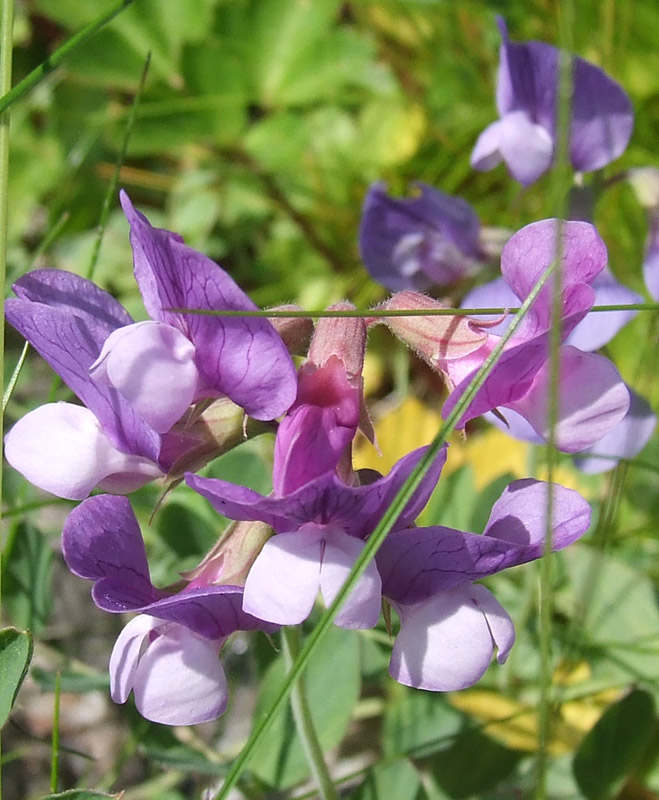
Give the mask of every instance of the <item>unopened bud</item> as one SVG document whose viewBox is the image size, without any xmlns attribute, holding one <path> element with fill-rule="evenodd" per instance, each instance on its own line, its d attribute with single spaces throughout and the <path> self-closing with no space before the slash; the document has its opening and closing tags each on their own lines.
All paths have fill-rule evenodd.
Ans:
<svg viewBox="0 0 659 800">
<path fill-rule="evenodd" d="M 341 317 L 339 318 L 321 318 L 317 321 L 309 350 L 308 361 L 318 367 L 323 367 L 332 356 L 338 358 L 342 363 L 349 381 L 354 385 L 354 380 L 361 377 L 363 368 L 367 334 L 366 325 L 363 319 L 358 317 Z M 347 302 L 340 302 L 329 307 L 327 311 L 356 311 L 355 306 Z"/>
<path fill-rule="evenodd" d="M 226 397 L 221 397 L 208 405 L 200 404 L 188 412 L 163 438 L 161 461 L 171 465 L 168 472 L 168 478 L 176 480 L 187 471 L 196 471 L 215 458 L 237 446 L 244 441 L 270 429 L 268 424 L 246 417 L 243 409 Z"/>
<path fill-rule="evenodd" d="M 277 332 L 283 340 L 286 347 L 292 355 L 306 355 L 313 332 L 313 323 L 310 317 L 274 317 L 269 320 Z M 298 312 L 303 310 L 299 306 L 292 304 L 273 307 L 271 311 L 291 311 Z"/>
<path fill-rule="evenodd" d="M 434 369 L 440 368 L 443 361 L 460 358 L 478 350 L 487 338 L 487 334 L 475 320 L 463 315 L 425 315 L 380 317 L 373 319 L 372 324 L 383 323 L 401 340 Z M 444 304 L 425 295 L 409 290 L 396 293 L 377 308 L 386 311 L 411 310 L 429 310 L 448 308 Z"/>
<path fill-rule="evenodd" d="M 265 523 L 258 521 L 236 521 L 231 523 L 219 540 L 195 569 L 180 574 L 189 582 L 188 588 L 198 588 L 216 585 L 225 585 L 244 586 L 248 572 L 265 543 L 272 534 L 271 528 Z"/>
</svg>

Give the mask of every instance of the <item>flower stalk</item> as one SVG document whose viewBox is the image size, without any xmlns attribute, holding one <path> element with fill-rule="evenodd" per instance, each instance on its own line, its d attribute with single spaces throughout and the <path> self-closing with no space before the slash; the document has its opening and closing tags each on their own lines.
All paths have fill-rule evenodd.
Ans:
<svg viewBox="0 0 659 800">
<path fill-rule="evenodd" d="M 321 797 L 325 800 L 338 800 L 338 795 L 335 790 L 314 725 L 308 700 L 304 678 L 302 677 L 295 683 L 290 696 L 290 703 L 296 727 L 312 774 L 318 785 Z M 300 627 L 284 626 L 281 633 L 282 650 L 287 670 L 291 669 L 300 652 Z"/>
</svg>

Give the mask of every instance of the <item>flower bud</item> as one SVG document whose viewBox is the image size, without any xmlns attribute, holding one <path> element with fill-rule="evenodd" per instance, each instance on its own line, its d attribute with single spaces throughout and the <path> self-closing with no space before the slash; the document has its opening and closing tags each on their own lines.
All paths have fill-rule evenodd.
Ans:
<svg viewBox="0 0 659 800">
<path fill-rule="evenodd" d="M 258 521 L 237 521 L 231 523 L 219 540 L 195 569 L 181 573 L 183 578 L 189 581 L 188 589 L 217 585 L 225 585 L 244 586 L 247 574 L 266 541 L 270 538 L 272 531 L 268 524 Z"/>
<path fill-rule="evenodd" d="M 307 352 L 313 332 L 313 323 L 311 317 L 273 317 L 270 321 L 275 329 L 282 339 L 289 352 L 293 355 L 303 355 Z M 273 311 L 287 311 L 298 312 L 303 310 L 299 306 L 292 304 L 278 306 L 271 309 Z"/>
<path fill-rule="evenodd" d="M 390 330 L 419 356 L 435 369 L 439 368 L 443 361 L 460 358 L 479 349 L 487 338 L 487 334 L 479 323 L 469 317 L 457 315 L 403 316 L 394 316 L 373 319 L 372 324 L 384 323 Z M 393 295 L 377 308 L 385 311 L 438 309 L 447 308 L 444 304 L 425 295 L 409 290 L 404 290 Z"/>
<path fill-rule="evenodd" d="M 246 417 L 243 409 L 226 397 L 221 397 L 203 409 L 203 403 L 194 408 L 164 436 L 161 457 L 163 463 L 169 464 L 168 477 L 175 480 L 181 478 L 185 471 L 196 471 L 215 458 L 232 449 L 244 441 L 270 429 L 269 424 Z"/>
</svg>

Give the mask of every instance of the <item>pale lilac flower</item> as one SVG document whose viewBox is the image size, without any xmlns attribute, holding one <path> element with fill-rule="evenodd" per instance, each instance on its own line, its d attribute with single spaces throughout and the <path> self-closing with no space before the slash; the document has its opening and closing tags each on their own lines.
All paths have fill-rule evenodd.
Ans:
<svg viewBox="0 0 659 800">
<path fill-rule="evenodd" d="M 408 198 L 395 198 L 388 195 L 384 184 L 376 183 L 371 186 L 365 198 L 359 233 L 360 252 L 365 265 L 373 279 L 393 291 L 408 289 L 425 290 L 432 286 L 446 286 L 473 275 L 484 263 L 485 255 L 479 241 L 480 224 L 477 215 L 466 201 L 443 193 L 422 182 L 415 182 L 414 186 L 420 190 L 420 195 Z"/>
<path fill-rule="evenodd" d="M 385 595 L 399 614 L 401 626 L 392 651 L 390 674 L 400 683 L 432 691 L 453 691 L 469 687 L 483 676 L 496 649 L 499 664 L 506 660 L 515 639 L 514 626 L 509 616 L 487 588 L 474 582 L 507 568 L 539 558 L 543 554 L 547 529 L 548 491 L 553 492 L 553 512 L 551 530 L 552 550 L 560 550 L 580 537 L 590 525 L 590 507 L 580 495 L 563 487 L 528 479 L 511 483 L 494 505 L 483 536 L 444 527 L 411 528 L 394 532 L 387 537 L 376 557 Z"/>
<path fill-rule="evenodd" d="M 549 347 L 551 324 L 551 279 L 542 289 L 528 313 L 459 423 L 462 427 L 468 420 L 497 408 L 517 412 L 539 436 L 546 440 L 549 434 Z M 569 344 L 562 344 L 559 351 L 560 380 L 558 417 L 555 432 L 556 446 L 567 452 L 577 452 L 591 446 L 609 432 L 625 415 L 629 406 L 629 392 L 613 364 L 603 356 L 583 351 Z M 592 224 L 571 221 L 562 223 L 562 299 L 561 338 L 564 343 L 592 307 L 596 294 L 592 284 L 606 266 L 606 249 Z M 555 259 L 557 220 L 546 220 L 527 226 L 514 235 L 504 247 L 501 264 L 503 279 L 491 294 L 492 302 L 520 306 L 541 275 Z M 481 348 L 461 359 L 447 360 L 441 368 L 454 388 L 444 407 L 444 415 L 449 413 L 499 339 L 496 327 Z"/>
<path fill-rule="evenodd" d="M 387 476 L 361 486 L 346 485 L 332 470 L 283 497 L 264 497 L 249 489 L 219 480 L 187 474 L 186 483 L 206 498 L 220 514 L 232 519 L 261 521 L 270 525 L 276 534 L 266 543 L 246 578 L 243 610 L 277 624 L 297 624 L 308 616 L 320 590 L 326 605 L 332 602 L 364 546 L 364 541 L 371 533 L 409 474 L 424 453 L 423 447 L 401 459 Z M 376 565 L 372 562 L 347 599 L 335 620 L 336 625 L 348 628 L 369 628 L 377 623 L 381 605 L 380 579 Z M 409 526 L 426 503 L 438 479 L 445 457 L 444 448 L 394 525 L 396 529 Z"/>
<path fill-rule="evenodd" d="M 122 202 L 130 224 L 136 278 L 151 320 L 135 324 L 123 307 L 107 293 L 78 276 L 58 270 L 37 270 L 19 279 L 13 287 L 19 298 L 6 300 L 6 318 L 46 360 L 88 408 L 53 403 L 35 410 L 16 424 L 6 436 L 7 460 L 39 487 L 70 499 L 82 499 L 96 486 L 107 491 L 129 491 L 165 473 L 186 446 L 185 436 L 169 433 L 194 402 L 226 395 L 255 419 L 268 420 L 282 414 L 294 400 L 296 383 L 293 363 L 280 337 L 267 320 L 252 318 L 221 318 L 175 311 L 176 308 L 254 310 L 255 306 L 221 268 L 184 244 L 178 235 L 151 226 L 122 192 Z"/>
<path fill-rule="evenodd" d="M 225 712 L 227 701 L 227 684 L 218 653 L 229 635 L 238 630 L 262 630 L 273 632 L 276 628 L 242 611 L 242 587 L 228 585 L 196 586 L 173 594 L 153 587 L 139 526 L 128 501 L 123 497 L 100 495 L 86 500 L 70 513 L 63 528 L 62 551 L 69 569 L 78 576 L 93 581 L 92 596 L 98 608 L 114 613 L 133 611 L 141 614 L 129 622 L 118 638 L 110 658 L 111 694 L 114 702 L 125 703 L 132 689 L 138 710 L 148 720 L 173 725 L 197 724 L 215 718 Z"/>
<path fill-rule="evenodd" d="M 496 95 L 496 103 L 500 118 L 481 133 L 472 152 L 471 163 L 476 169 L 489 170 L 504 161 L 514 178 L 524 185 L 532 184 L 552 165 L 555 155 L 557 120 L 557 97 L 559 49 L 545 43 L 534 41 L 523 43 L 510 42 L 504 20 L 497 18 L 502 38 Z M 621 86 L 596 66 L 576 56 L 572 62 L 572 99 L 569 138 L 569 157 L 574 170 L 587 172 L 602 168 L 622 154 L 627 147 L 633 128 L 633 110 L 629 99 Z"/>
</svg>

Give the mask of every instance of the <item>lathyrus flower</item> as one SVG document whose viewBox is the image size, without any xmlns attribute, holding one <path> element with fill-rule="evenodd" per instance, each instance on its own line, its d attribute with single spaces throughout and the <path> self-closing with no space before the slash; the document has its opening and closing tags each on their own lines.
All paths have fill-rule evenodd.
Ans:
<svg viewBox="0 0 659 800">
<path fill-rule="evenodd" d="M 272 632 L 277 628 L 242 611 L 242 586 L 206 584 L 201 576 L 180 591 L 173 594 L 153 586 L 140 529 L 128 500 L 123 497 L 100 495 L 84 501 L 70 513 L 63 528 L 62 551 L 69 569 L 78 576 L 93 581 L 92 596 L 98 608 L 114 613 L 138 612 L 119 635 L 110 658 L 111 696 L 116 703 L 125 703 L 132 690 L 139 713 L 151 721 L 172 725 L 198 724 L 219 717 L 226 710 L 228 694 L 226 679 L 218 654 L 228 636 L 236 631 L 259 630 Z"/>
<path fill-rule="evenodd" d="M 489 170 L 504 161 L 514 178 L 524 185 L 533 184 L 554 162 L 557 134 L 557 103 L 559 72 L 559 49 L 545 43 L 534 41 L 522 43 L 510 42 L 504 20 L 497 18 L 502 38 L 496 93 L 496 103 L 500 118 L 480 134 L 471 156 L 471 165 L 480 170 Z M 588 172 L 604 167 L 623 153 L 627 146 L 633 129 L 633 110 L 629 99 L 621 86 L 596 66 L 576 56 L 572 61 L 572 82 L 569 139 L 569 157 L 574 170 Z"/>
<path fill-rule="evenodd" d="M 386 477 L 377 478 L 367 485 L 348 485 L 332 469 L 285 496 L 263 496 L 247 488 L 223 481 L 190 474 L 186 477 L 187 484 L 204 496 L 219 513 L 231 519 L 242 520 L 259 520 L 273 527 L 275 535 L 267 541 L 251 567 L 245 583 L 243 609 L 254 616 L 278 624 L 297 624 L 309 616 L 319 591 L 328 606 L 333 601 L 370 535 L 402 485 L 423 454 L 424 447 L 402 458 Z M 334 620 L 337 625 L 348 628 L 370 628 L 378 622 L 381 604 L 381 581 L 375 562 L 371 562 Z M 428 500 L 445 460 L 444 447 L 396 522 L 396 529 L 410 526 Z"/>
<path fill-rule="evenodd" d="M 562 292 L 560 329 L 558 411 L 555 438 L 558 447 L 565 452 L 578 452 L 592 445 L 603 437 L 623 419 L 629 407 L 629 393 L 614 365 L 607 359 L 569 344 L 570 336 L 592 307 L 596 296 L 593 283 L 606 266 L 606 248 L 593 226 L 583 222 L 563 222 L 562 227 Z M 551 280 L 543 287 L 522 323 L 459 422 L 461 427 L 470 419 L 495 409 L 502 409 L 504 417 L 511 411 L 519 415 L 536 434 L 546 440 L 549 434 L 549 383 L 550 375 L 549 344 L 552 321 Z M 503 280 L 481 295 L 480 301 L 492 306 L 521 305 L 543 273 L 556 258 L 558 224 L 556 220 L 545 220 L 527 226 L 515 234 L 503 248 L 501 264 Z M 499 340 L 499 333 L 491 331 L 479 349 L 460 359 L 446 360 L 441 367 L 453 390 L 445 403 L 443 414 L 449 413 Z M 593 314 L 593 326 L 600 324 Z"/>
<path fill-rule="evenodd" d="M 222 318 L 188 313 L 175 309 L 254 311 L 255 306 L 221 267 L 183 243 L 179 235 L 152 227 L 122 192 L 121 198 L 131 229 L 135 274 L 150 320 L 136 323 L 116 300 L 89 281 L 60 270 L 37 270 L 18 280 L 13 288 L 19 298 L 6 301 L 6 318 L 47 361 L 85 405 L 58 403 L 39 407 L 19 421 L 6 436 L 6 452 L 9 462 L 34 484 L 65 498 L 82 499 L 96 486 L 111 492 L 128 492 L 167 471 L 189 444 L 172 428 L 197 400 L 226 396 L 257 420 L 269 420 L 284 413 L 295 398 L 295 368 L 282 340 L 267 320 L 252 318 Z"/>
<path fill-rule="evenodd" d="M 620 458 L 631 458 L 638 454 L 648 441 L 656 425 L 656 417 L 645 400 L 627 387 L 630 395 L 629 411 L 600 438 L 589 446 L 581 450 L 574 463 L 583 471 L 593 473 L 612 469 Z M 604 346 L 638 313 L 632 310 L 588 313 L 572 330 L 567 337 L 566 344 L 584 351 L 591 352 Z M 594 305 L 622 305 L 642 302 L 642 296 L 618 282 L 606 266 L 588 282 L 594 292 Z M 494 306 L 515 307 L 521 301 L 502 276 L 491 283 L 476 288 L 466 295 L 462 305 L 467 308 L 490 307 Z M 508 406 L 504 414 L 505 422 L 498 416 L 492 413 L 486 414 L 489 421 L 515 438 L 540 444 L 545 440 L 526 418 Z M 509 323 L 505 322 L 493 329 L 493 333 L 503 333 Z"/>
<path fill-rule="evenodd" d="M 413 185 L 421 190 L 418 196 L 407 198 L 395 198 L 388 195 L 384 184 L 376 183 L 371 186 L 365 198 L 359 232 L 359 243 L 362 259 L 372 278 L 392 291 L 411 289 L 423 291 L 433 286 L 447 286 L 472 275 L 482 267 L 485 261 L 485 254 L 479 238 L 480 224 L 477 215 L 467 202 L 439 191 L 424 183 L 418 182 Z"/>
<path fill-rule="evenodd" d="M 343 460 L 344 471 L 351 471 L 351 444 L 359 426 L 372 441 L 374 436 L 364 401 L 362 374 L 366 343 L 366 326 L 363 319 L 354 317 L 320 318 L 315 325 L 307 357 L 298 372 L 297 394 L 294 402 L 279 424 L 275 442 L 273 473 L 273 485 L 276 496 L 285 496 L 322 474 L 335 470 Z M 330 307 L 330 311 L 352 311 L 355 307 L 348 303 L 339 303 Z"/>
<path fill-rule="evenodd" d="M 401 622 L 390 662 L 390 674 L 400 683 L 432 691 L 454 691 L 471 686 L 484 675 L 496 648 L 499 664 L 505 661 L 515 641 L 515 629 L 509 616 L 487 587 L 474 582 L 508 568 L 537 559 L 543 554 L 548 527 L 548 493 L 552 491 L 551 550 L 560 550 L 579 538 L 590 526 L 590 507 L 579 494 L 558 485 L 527 479 L 511 483 L 495 503 L 483 535 L 443 527 L 407 528 L 390 533 L 375 558 L 382 579 L 383 593 L 397 611 Z"/>
</svg>

